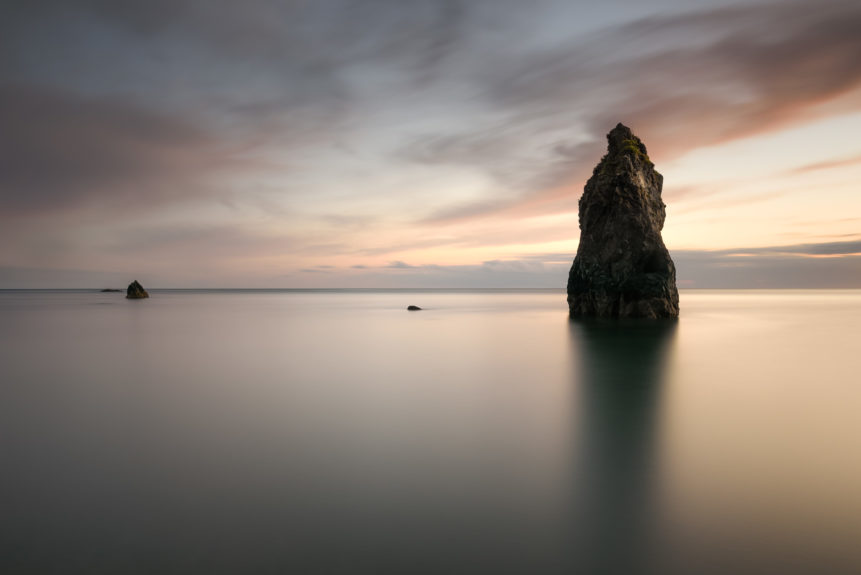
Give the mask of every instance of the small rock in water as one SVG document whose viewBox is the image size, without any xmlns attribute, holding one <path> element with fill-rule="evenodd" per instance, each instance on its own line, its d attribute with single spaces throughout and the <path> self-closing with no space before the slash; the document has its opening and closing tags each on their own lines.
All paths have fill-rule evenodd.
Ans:
<svg viewBox="0 0 861 575">
<path fill-rule="evenodd" d="M 142 299 L 150 297 L 148 293 L 139 282 L 135 280 L 128 287 L 126 293 L 126 299 Z"/>
<path fill-rule="evenodd" d="M 122 292 L 122 290 L 120 289 L 107 288 L 99 290 L 102 293 L 107 293 Z"/>
<path fill-rule="evenodd" d="M 420 311 L 423 309 L 419 307 L 414 305 L 410 305 L 407 309 L 409 311 Z"/>
</svg>

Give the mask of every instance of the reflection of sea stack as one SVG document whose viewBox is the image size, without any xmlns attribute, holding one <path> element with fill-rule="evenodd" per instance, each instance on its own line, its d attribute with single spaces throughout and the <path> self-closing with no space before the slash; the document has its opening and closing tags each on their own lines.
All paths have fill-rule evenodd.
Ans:
<svg viewBox="0 0 861 575">
<path fill-rule="evenodd" d="M 579 202 L 580 242 L 569 276 L 567 289 L 570 314 L 576 316 L 624 317 L 677 317 L 679 310 L 674 265 L 661 237 L 665 216 L 665 205 L 661 198 L 663 177 L 655 171 L 644 144 L 625 125 L 619 124 L 608 135 L 608 152 L 595 168 Z"/>
<path fill-rule="evenodd" d="M 578 391 L 575 436 L 577 447 L 571 483 L 573 532 L 570 540 L 575 559 L 569 573 L 633 574 L 668 573 L 658 568 L 666 559 L 659 534 L 662 530 L 660 483 L 660 434 L 663 393 L 672 356 L 678 323 L 674 320 L 640 321 L 632 320 L 606 321 L 577 318 L 569 322 L 570 334 L 577 370 L 573 375 L 573 384 Z"/>
<path fill-rule="evenodd" d="M 139 299 L 148 298 L 149 296 L 148 292 L 146 291 L 140 283 L 135 280 L 128 286 L 126 295 L 127 299 Z"/>
</svg>

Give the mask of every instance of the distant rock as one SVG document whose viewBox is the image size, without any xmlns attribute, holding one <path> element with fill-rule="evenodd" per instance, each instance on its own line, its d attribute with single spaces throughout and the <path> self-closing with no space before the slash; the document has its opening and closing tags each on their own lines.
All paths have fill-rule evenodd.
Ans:
<svg viewBox="0 0 861 575">
<path fill-rule="evenodd" d="M 115 292 L 120 293 L 123 291 L 120 289 L 105 288 L 100 290 L 101 293 L 113 293 Z"/>
<path fill-rule="evenodd" d="M 142 299 L 150 297 L 148 293 L 140 283 L 135 280 L 128 287 L 126 291 L 126 299 Z"/>
<path fill-rule="evenodd" d="M 414 305 L 411 305 L 407 307 L 408 312 L 409 311 L 420 311 L 423 309 L 419 307 Z"/>
<path fill-rule="evenodd" d="M 661 237 L 666 211 L 661 196 L 663 177 L 655 171 L 644 144 L 625 126 L 620 123 L 607 135 L 608 151 L 595 168 L 579 201 L 580 244 L 570 272 L 567 287 L 569 309 L 572 316 L 665 318 L 679 316 L 679 306 L 675 267 Z"/>
</svg>

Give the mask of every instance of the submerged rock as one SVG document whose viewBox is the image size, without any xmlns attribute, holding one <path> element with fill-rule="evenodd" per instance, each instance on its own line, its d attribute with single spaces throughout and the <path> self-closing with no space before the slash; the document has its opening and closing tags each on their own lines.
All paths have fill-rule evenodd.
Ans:
<svg viewBox="0 0 861 575">
<path fill-rule="evenodd" d="M 414 305 L 411 305 L 407 307 L 408 312 L 409 311 L 420 311 L 423 309 L 419 307 Z"/>
<path fill-rule="evenodd" d="M 660 235 L 666 215 L 661 195 L 663 177 L 655 171 L 644 144 L 625 126 L 620 123 L 607 135 L 608 151 L 595 168 L 579 201 L 580 244 L 569 274 L 567 288 L 569 309 L 572 316 L 664 318 L 678 316 L 679 308 L 674 265 Z"/>
<path fill-rule="evenodd" d="M 122 289 L 106 288 L 99 291 L 102 293 L 109 293 L 122 292 Z"/>
<path fill-rule="evenodd" d="M 126 291 L 126 299 L 141 299 L 150 297 L 148 293 L 139 282 L 135 280 L 128 287 Z"/>
</svg>

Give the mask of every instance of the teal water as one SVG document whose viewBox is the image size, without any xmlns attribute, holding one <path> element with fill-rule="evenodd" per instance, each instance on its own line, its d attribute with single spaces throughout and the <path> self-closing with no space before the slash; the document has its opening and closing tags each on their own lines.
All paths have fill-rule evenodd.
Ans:
<svg viewBox="0 0 861 575">
<path fill-rule="evenodd" d="M 81 291 L 0 291 L 0 573 L 855 573 L 861 571 L 861 419 L 861 291 L 682 291 L 680 321 L 667 323 L 571 322 L 562 291 L 354 291 L 153 291 L 150 300 L 126 301 L 122 294 Z M 407 313 L 410 303 L 426 309 Z"/>
</svg>

